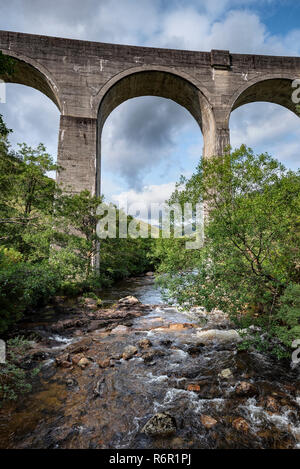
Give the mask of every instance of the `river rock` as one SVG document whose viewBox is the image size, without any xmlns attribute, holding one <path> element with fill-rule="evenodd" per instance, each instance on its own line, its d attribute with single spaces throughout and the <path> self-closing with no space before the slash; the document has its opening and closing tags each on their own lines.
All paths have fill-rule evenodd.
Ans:
<svg viewBox="0 0 300 469">
<path fill-rule="evenodd" d="M 128 333 L 129 329 L 127 326 L 122 325 L 118 325 L 118 326 L 111 330 L 111 334 L 119 334 Z"/>
<path fill-rule="evenodd" d="M 88 350 L 91 343 L 91 340 L 89 339 L 83 339 L 79 342 L 75 343 L 68 346 L 66 350 L 70 353 L 73 354 L 77 354 L 82 352 L 86 352 Z M 82 335 L 82 332 L 81 333 Z"/>
<path fill-rule="evenodd" d="M 204 331 L 200 330 L 197 330 L 196 334 L 199 339 L 200 343 L 205 344 L 205 345 L 216 341 L 220 343 L 236 342 L 240 342 L 241 338 L 237 331 L 232 329 L 228 330 L 211 329 L 209 330 Z"/>
<path fill-rule="evenodd" d="M 111 366 L 111 362 L 110 358 L 106 358 L 106 359 L 98 361 L 98 364 L 100 368 L 107 368 Z"/>
<path fill-rule="evenodd" d="M 199 355 L 201 352 L 201 350 L 204 345 L 202 344 L 203 343 L 199 344 L 188 347 L 187 352 L 187 353 L 193 357 Z"/>
<path fill-rule="evenodd" d="M 227 369 L 223 369 L 218 375 L 220 378 L 229 379 L 233 377 L 233 375 L 230 369 L 228 367 Z"/>
<path fill-rule="evenodd" d="M 174 417 L 167 413 L 158 413 L 153 416 L 150 419 L 145 425 L 141 431 L 141 432 L 151 436 L 166 436 L 173 435 L 176 431 L 176 421 Z"/>
<path fill-rule="evenodd" d="M 244 397 L 242 396 L 246 396 L 250 397 L 255 395 L 258 394 L 258 391 L 256 387 L 251 383 L 245 381 L 241 381 L 236 387 L 235 392 L 238 396 Z"/>
<path fill-rule="evenodd" d="M 98 309 L 98 300 L 93 298 L 82 298 L 81 296 L 80 301 L 81 302 L 82 302 L 84 306 L 85 307 L 89 309 L 96 310 Z"/>
<path fill-rule="evenodd" d="M 270 396 L 267 396 L 265 404 L 265 407 L 271 412 L 278 412 L 280 407 L 277 401 L 274 397 Z"/>
<path fill-rule="evenodd" d="M 156 349 L 154 350 L 152 349 L 148 351 L 144 351 L 142 354 L 142 357 L 145 363 L 146 362 L 150 362 L 156 357 L 162 357 L 166 355 L 166 353 L 162 350 Z"/>
<path fill-rule="evenodd" d="M 84 358 L 86 357 L 81 353 L 76 354 L 72 355 L 72 363 L 76 364 L 77 366 L 79 362 L 79 361 Z"/>
<path fill-rule="evenodd" d="M 70 368 L 72 367 L 72 363 L 66 360 L 62 360 L 59 364 L 60 367 L 65 368 Z"/>
<path fill-rule="evenodd" d="M 80 359 L 78 363 L 78 365 L 81 369 L 85 369 L 89 364 L 90 363 L 88 359 L 84 357 Z"/>
<path fill-rule="evenodd" d="M 123 351 L 122 357 L 124 360 L 128 360 L 134 356 L 138 351 L 138 350 L 135 346 L 129 345 Z"/>
<path fill-rule="evenodd" d="M 150 362 L 154 359 L 155 355 L 155 351 L 153 350 L 151 350 L 151 351 L 143 353 L 142 357 L 145 363 L 146 362 Z"/>
<path fill-rule="evenodd" d="M 209 429 L 215 426 L 218 422 L 218 421 L 210 416 L 206 415 L 201 415 L 200 419 L 202 424 L 208 429 Z"/>
<path fill-rule="evenodd" d="M 188 384 L 187 389 L 188 391 L 199 392 L 200 392 L 201 389 L 199 384 L 191 383 L 192 384 Z"/>
<path fill-rule="evenodd" d="M 133 305 L 140 304 L 140 302 L 136 297 L 132 296 L 126 296 L 118 301 L 118 305 L 123 306 L 131 306 Z"/>
<path fill-rule="evenodd" d="M 143 339 L 142 339 L 138 342 L 138 346 L 143 349 L 147 349 L 151 347 L 152 346 L 152 342 L 149 339 L 145 338 Z"/>
<path fill-rule="evenodd" d="M 68 368 L 72 366 L 72 362 L 69 353 L 65 353 L 61 355 L 57 357 L 56 356 L 55 362 L 57 366 L 65 368 Z"/>
<path fill-rule="evenodd" d="M 237 417 L 239 418 L 234 419 L 232 423 L 233 426 L 236 430 L 241 431 L 245 433 L 247 433 L 249 429 L 249 425 L 247 421 L 243 418 L 241 417 Z"/>
<path fill-rule="evenodd" d="M 192 328 L 193 326 L 192 324 L 184 323 L 173 323 L 175 324 L 170 324 L 169 327 L 170 330 L 181 330 L 189 328 Z"/>
</svg>

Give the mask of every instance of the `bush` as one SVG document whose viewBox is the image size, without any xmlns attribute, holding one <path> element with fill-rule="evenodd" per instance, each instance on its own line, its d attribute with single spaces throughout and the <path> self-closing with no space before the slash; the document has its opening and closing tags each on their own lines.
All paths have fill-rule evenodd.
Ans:
<svg viewBox="0 0 300 469">
<path fill-rule="evenodd" d="M 280 305 L 279 310 L 275 317 L 275 322 L 276 322 L 274 331 L 276 335 L 284 345 L 291 347 L 293 341 L 300 338 L 300 285 L 296 284 L 290 284 L 286 289 L 284 293 L 280 299 Z"/>
<path fill-rule="evenodd" d="M 164 285 L 168 287 L 172 298 L 183 304 L 204 306 L 209 310 L 216 307 L 230 314 L 232 318 L 244 328 L 254 323 L 262 329 L 255 335 L 253 344 L 258 348 L 262 334 L 265 348 L 281 356 L 285 347 L 290 347 L 292 341 L 300 337 L 299 322 L 300 318 L 299 297 L 300 267 L 299 263 L 300 243 L 299 232 L 300 214 L 300 172 L 287 170 L 284 166 L 267 154 L 254 155 L 251 149 L 243 146 L 236 151 L 226 153 L 222 158 L 216 157 L 201 162 L 195 174 L 188 180 L 182 180 L 171 198 L 171 203 L 204 202 L 209 210 L 209 222 L 205 227 L 205 244 L 203 248 L 190 253 L 186 253 L 184 266 L 185 272 L 173 273 L 177 263 L 176 259 L 181 257 L 178 243 L 169 243 L 167 253 L 161 252 L 161 266 L 166 269 L 167 274 L 162 279 Z"/>
<path fill-rule="evenodd" d="M 7 341 L 7 345 L 6 364 L 0 364 L 0 398 L 2 401 L 7 400 L 16 400 L 19 394 L 22 394 L 30 391 L 32 387 L 28 380 L 27 373 L 20 367 L 20 363 L 29 346 L 29 342 L 22 337 L 16 337 Z M 31 371 L 31 375 L 32 377 L 38 373 L 39 369 L 38 368 Z"/>
<path fill-rule="evenodd" d="M 50 298 L 56 294 L 61 284 L 61 277 L 58 271 L 54 269 L 46 263 L 37 265 L 25 264 L 22 263 L 18 264 L 12 264 L 8 266 L 0 266 L 0 334 L 5 331 L 13 324 L 22 318 L 28 308 L 35 307 L 49 301 Z"/>
</svg>

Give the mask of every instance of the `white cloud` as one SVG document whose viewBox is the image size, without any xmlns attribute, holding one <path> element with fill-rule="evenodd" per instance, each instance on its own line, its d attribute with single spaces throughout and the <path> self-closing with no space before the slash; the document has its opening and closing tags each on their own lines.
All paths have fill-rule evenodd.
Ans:
<svg viewBox="0 0 300 469">
<path fill-rule="evenodd" d="M 167 2 L 159 0 L 62 0 L 54 3 L 44 0 L 12 0 L 0 3 L 0 28 L 10 30 L 106 42 L 209 51 L 213 48 L 228 49 L 232 52 L 284 55 L 300 55 L 300 28 L 290 31 L 284 35 L 275 35 L 270 33 L 259 14 L 249 8 L 270 4 L 276 4 L 275 0 L 176 0 Z M 185 113 L 175 112 L 175 103 L 160 106 L 158 98 L 148 99 L 148 104 L 140 97 L 138 106 L 126 103 L 111 115 L 103 134 L 103 160 L 104 192 L 117 193 L 129 184 L 133 189 L 128 192 L 120 192 L 137 200 L 160 197 L 164 200 L 168 195 L 168 184 L 158 185 L 157 173 L 152 179 L 155 185 L 144 187 L 143 176 L 160 166 L 161 172 L 167 172 L 173 163 L 171 152 L 179 141 L 183 131 L 190 125 Z M 233 145 L 242 143 L 274 152 L 292 164 L 296 157 L 299 122 L 291 113 L 278 107 L 271 112 L 267 106 L 256 104 L 236 109 L 231 120 Z M 28 141 L 32 144 L 44 141 L 52 153 L 56 151 L 58 114 L 50 101 L 37 92 L 34 96 L 23 87 L 11 85 L 13 92 L 8 97 L 8 105 L 0 108 L 9 124 L 15 131 L 14 141 Z M 105 178 L 109 171 L 119 176 L 117 181 Z M 190 158 L 194 151 L 188 149 L 181 159 Z M 194 152 L 200 154 L 202 149 L 196 144 Z"/>
<path fill-rule="evenodd" d="M 270 103 L 252 103 L 235 110 L 232 114 L 230 122 L 231 134 L 231 143 L 234 148 L 238 147 L 243 143 L 260 152 L 266 151 L 277 158 L 289 168 L 296 169 L 299 165 L 299 136 L 300 124 L 299 117 L 294 114 L 290 111 L 278 105 Z"/>
<path fill-rule="evenodd" d="M 103 129 L 102 142 L 102 156 L 103 172 L 110 171 L 123 177 L 128 186 L 140 191 L 144 184 L 144 180 L 148 173 L 154 169 L 163 173 L 174 163 L 174 149 L 179 138 L 188 128 L 198 128 L 194 120 L 185 109 L 170 100 L 154 97 L 145 97 L 134 99 L 122 104 L 119 108 L 110 115 Z"/>
<path fill-rule="evenodd" d="M 122 192 L 113 196 L 112 201 L 119 204 L 121 208 L 129 207 L 133 204 L 138 203 L 143 203 L 148 206 L 152 203 L 164 203 L 171 195 L 175 188 L 175 182 L 170 182 L 165 184 L 157 185 L 152 185 L 144 186 L 142 191 L 139 192 L 132 189 L 131 190 Z"/>
</svg>

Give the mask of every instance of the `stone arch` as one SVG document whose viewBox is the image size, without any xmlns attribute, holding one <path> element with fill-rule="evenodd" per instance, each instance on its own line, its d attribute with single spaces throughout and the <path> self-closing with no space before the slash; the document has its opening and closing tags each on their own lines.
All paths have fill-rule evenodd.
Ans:
<svg viewBox="0 0 300 469">
<path fill-rule="evenodd" d="M 132 67 L 124 71 L 119 73 L 111 78 L 99 91 L 94 98 L 93 101 L 92 107 L 96 115 L 99 111 L 99 109 L 104 97 L 110 89 L 120 81 L 126 77 L 130 77 L 141 72 L 159 72 L 172 75 L 180 79 L 184 80 L 191 85 L 194 85 L 207 101 L 209 103 L 211 99 L 211 95 L 207 88 L 200 84 L 199 81 L 182 71 L 179 72 L 170 67 L 156 66 L 150 66 L 142 65 L 144 66 Z M 161 95 L 156 94 L 157 97 Z"/>
<path fill-rule="evenodd" d="M 197 122 L 203 134 L 204 144 L 203 155 L 213 152 L 211 149 L 215 134 L 215 120 L 212 108 L 207 97 L 207 91 L 200 88 L 198 84 L 183 73 L 177 73 L 172 69 L 161 67 L 137 67 L 125 71 L 112 78 L 99 92 L 97 96 L 94 98 L 93 107 L 98 109 L 97 154 L 96 187 L 96 193 L 100 195 L 101 153 L 101 138 L 103 126 L 107 118 L 113 110 L 128 99 L 144 96 L 155 96 L 170 99 L 187 109 Z"/>
<path fill-rule="evenodd" d="M 61 112 L 61 105 L 59 97 L 59 89 L 54 79 L 49 71 L 42 65 L 33 59 L 4 49 L 1 49 L 4 55 L 6 55 L 15 59 L 15 63 L 14 72 L 12 76 L 5 75 L 1 77 L 5 82 L 25 85 L 36 89 L 44 94 L 51 99 Z"/>
<path fill-rule="evenodd" d="M 294 75 L 271 74 L 257 77 L 248 82 L 238 89 L 232 97 L 226 118 L 228 123 L 229 121 L 231 112 L 243 105 L 255 102 L 268 102 L 281 105 L 299 116 L 296 109 L 296 105 L 292 100 L 292 94 L 294 90 L 291 85 L 296 76 Z"/>
</svg>

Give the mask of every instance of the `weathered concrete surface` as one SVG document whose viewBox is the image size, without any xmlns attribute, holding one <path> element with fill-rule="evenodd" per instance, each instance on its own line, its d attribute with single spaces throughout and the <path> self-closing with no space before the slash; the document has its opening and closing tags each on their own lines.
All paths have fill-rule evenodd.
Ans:
<svg viewBox="0 0 300 469">
<path fill-rule="evenodd" d="M 58 182 L 64 187 L 76 192 L 87 189 L 94 193 L 100 191 L 100 159 L 101 133 L 104 122 L 113 109 L 126 100 L 138 96 L 153 95 L 171 99 L 183 106 L 193 115 L 203 132 L 204 142 L 203 156 L 208 157 L 214 154 L 221 154 L 229 143 L 229 120 L 231 111 L 244 104 L 256 101 L 274 102 L 296 112 L 295 105 L 291 100 L 292 91 L 291 82 L 300 76 L 300 58 L 243 54 L 232 54 L 228 51 L 216 50 L 209 52 L 187 51 L 108 44 L 4 31 L 0 31 L 0 50 L 18 60 L 13 78 L 1 77 L 9 81 L 34 87 L 48 96 L 59 108 L 61 115 L 58 149 L 58 163 L 65 169 L 58 174 Z"/>
</svg>

